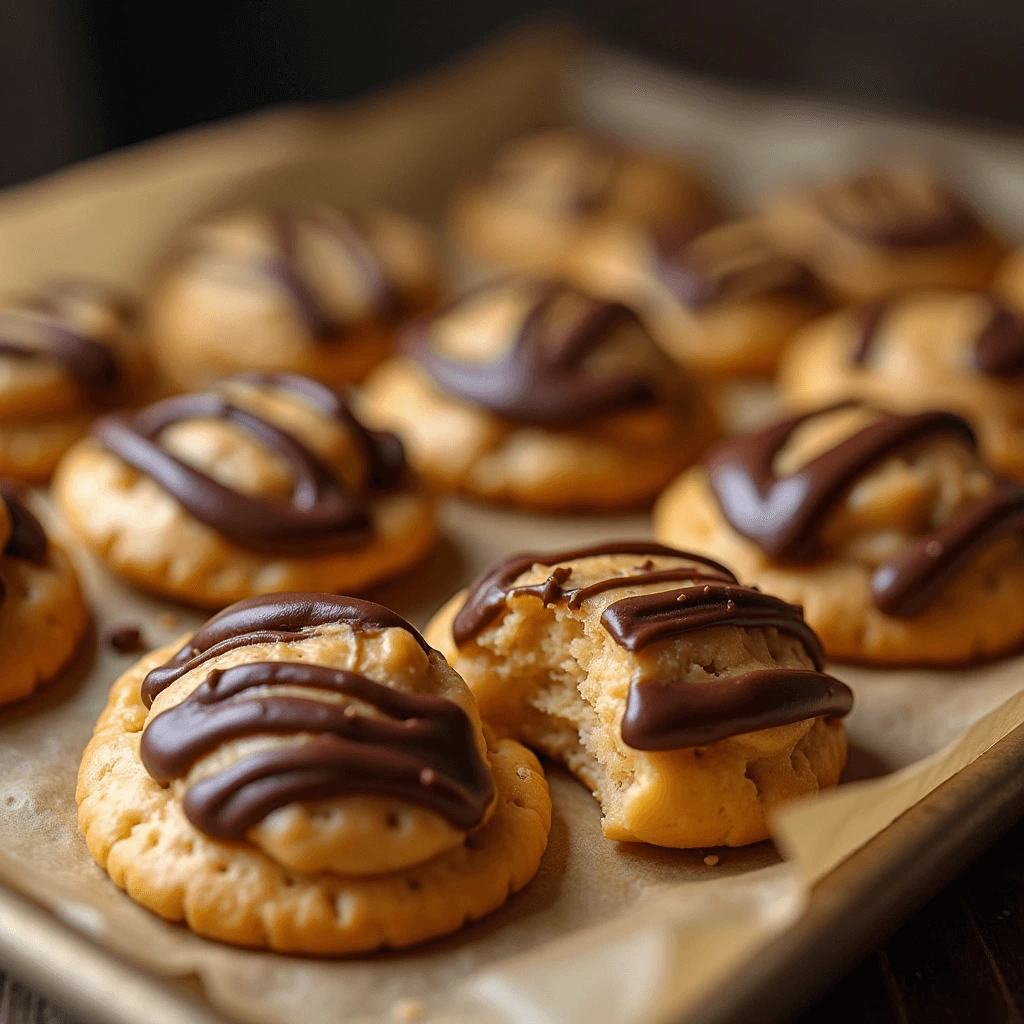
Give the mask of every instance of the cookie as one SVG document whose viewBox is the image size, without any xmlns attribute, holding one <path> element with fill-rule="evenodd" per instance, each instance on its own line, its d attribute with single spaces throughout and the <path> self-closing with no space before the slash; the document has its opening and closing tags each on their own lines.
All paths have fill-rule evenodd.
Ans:
<svg viewBox="0 0 1024 1024">
<path fill-rule="evenodd" d="M 677 224 L 699 229 L 720 220 L 720 207 L 707 182 L 696 170 L 662 156 L 592 139 L 569 131 L 550 130 L 514 142 L 501 151 L 484 177 L 458 195 L 452 210 L 452 231 L 471 252 L 498 266 L 541 275 L 559 275 L 570 252 L 582 231 L 614 221 L 651 226 Z"/>
<path fill-rule="evenodd" d="M 667 543 L 696 546 L 735 567 L 740 580 L 800 605 L 831 657 L 887 664 L 960 664 L 1013 650 L 1024 637 L 1024 488 L 1004 481 L 980 460 L 973 431 L 963 419 L 949 412 L 885 413 L 855 403 L 787 419 L 760 431 L 731 438 L 712 449 L 702 466 L 687 471 L 659 499 L 654 516 L 656 537 Z"/>
<path fill-rule="evenodd" d="M 183 389 L 199 387 L 241 370 L 298 372 L 335 385 L 357 381 L 388 354 L 397 323 L 432 306 L 438 295 L 438 268 L 432 245 L 422 229 L 410 220 L 389 212 L 344 213 L 321 206 L 239 211 L 195 226 L 175 247 L 154 276 L 147 301 L 147 324 L 155 357 L 168 380 Z"/>
<path fill-rule="evenodd" d="M 600 800 L 606 837 L 672 847 L 739 846 L 767 838 L 766 813 L 784 800 L 837 784 L 847 755 L 843 717 L 852 707 L 852 694 L 844 684 L 822 672 L 824 653 L 797 607 L 738 584 L 729 569 L 702 556 L 647 542 L 622 542 L 558 553 L 517 555 L 504 561 L 447 604 L 425 631 L 470 686 L 484 722 L 564 763 Z"/>
<path fill-rule="evenodd" d="M 556 511 L 627 507 L 649 501 L 681 467 L 693 461 L 714 435 L 715 426 L 701 391 L 658 347 L 632 314 L 619 305 L 597 301 L 569 287 L 517 278 L 478 289 L 434 317 L 413 326 L 399 340 L 400 356 L 378 369 L 365 383 L 360 407 L 371 424 L 401 435 L 413 466 L 438 486 L 494 501 Z"/>
<path fill-rule="evenodd" d="M 0 476 L 27 482 L 47 481 L 62 453 L 87 432 L 90 423 L 101 410 L 138 399 L 140 389 L 145 387 L 150 373 L 145 355 L 137 340 L 135 309 L 124 297 L 107 288 L 80 280 L 53 281 L 33 292 L 0 300 Z"/>
<path fill-rule="evenodd" d="M 65 455 L 52 484 L 57 505 L 74 531 L 112 569 L 143 589 L 192 604 L 215 608 L 249 596 L 290 589 L 353 590 L 398 573 L 420 559 L 435 537 L 433 499 L 407 470 L 400 442 L 392 435 L 366 431 L 335 392 L 307 378 L 278 373 L 242 375 L 223 382 L 210 391 L 164 400 L 133 414 L 114 414 L 97 421 L 90 435 Z"/>
<path fill-rule="evenodd" d="M 861 399 L 903 412 L 919 412 L 937 408 L 954 410 L 964 416 L 975 428 L 983 455 L 993 466 L 1015 477 L 1024 477 L 1024 330 L 1021 311 L 992 295 L 941 290 L 921 290 L 872 301 L 823 319 L 800 331 L 785 354 L 778 375 L 778 389 L 786 404 L 795 410 L 813 409 L 846 398 Z"/>
<path fill-rule="evenodd" d="M 657 230 L 629 224 L 606 225 L 588 232 L 574 250 L 569 262 L 568 278 L 591 294 L 622 303 L 635 310 L 656 341 L 679 362 L 702 376 L 721 377 L 771 375 L 784 345 L 794 332 L 827 309 L 822 293 L 805 267 L 777 249 L 763 225 L 753 217 L 724 224 L 696 234 L 688 230 Z"/>
<path fill-rule="evenodd" d="M 85 631 L 88 618 L 75 571 L 65 552 L 49 541 L 43 527 L 28 507 L 25 494 L 14 481 L 0 479 L 0 648 L 4 652 L 0 668 L 0 705 L 27 697 L 39 686 L 51 680 L 71 659 Z"/>
<path fill-rule="evenodd" d="M 245 601 L 218 614 L 190 638 L 146 656 L 116 682 L 81 762 L 77 792 L 79 819 L 90 853 L 127 895 L 157 914 L 220 941 L 293 953 L 344 954 L 407 946 L 457 929 L 496 908 L 534 876 L 547 842 L 551 810 L 546 782 L 535 756 L 514 741 L 485 739 L 475 704 L 464 682 L 406 621 L 378 604 L 322 594 L 287 593 Z"/>
<path fill-rule="evenodd" d="M 920 287 L 979 289 L 987 287 L 1007 249 L 980 220 L 965 200 L 928 173 L 908 166 L 891 166 L 840 179 L 785 197 L 767 208 L 764 218 L 778 246 L 801 262 L 842 301 L 864 301 L 901 289 Z"/>
</svg>

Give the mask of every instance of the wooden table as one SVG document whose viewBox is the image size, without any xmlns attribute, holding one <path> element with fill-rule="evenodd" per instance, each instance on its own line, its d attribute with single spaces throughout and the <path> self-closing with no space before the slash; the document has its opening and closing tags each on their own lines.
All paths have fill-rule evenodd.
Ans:
<svg viewBox="0 0 1024 1024">
<path fill-rule="evenodd" d="M 1024 824 L 1023 820 L 896 932 L 879 949 L 856 966 L 794 1024 L 935 1024 L 942 1021 L 982 1024 L 1024 1022 Z M 13 980 L 0 974 L 0 1024 L 77 1024 L 72 1018 Z"/>
</svg>

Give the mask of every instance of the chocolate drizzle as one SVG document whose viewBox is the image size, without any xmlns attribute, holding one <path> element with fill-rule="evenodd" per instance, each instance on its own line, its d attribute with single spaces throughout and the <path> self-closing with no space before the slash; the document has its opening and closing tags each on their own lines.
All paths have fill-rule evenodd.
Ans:
<svg viewBox="0 0 1024 1024">
<path fill-rule="evenodd" d="M 343 549 L 366 542 L 373 528 L 365 501 L 348 490 L 327 465 L 289 434 L 263 418 L 215 393 L 178 396 L 155 404 L 135 414 L 113 414 L 96 421 L 91 431 L 104 447 L 137 470 L 150 476 L 195 517 L 243 547 L 272 553 L 297 554 Z M 194 418 L 221 419 L 240 427 L 287 462 L 295 481 L 291 499 L 256 498 L 231 489 L 161 448 L 159 441 L 162 430 L 175 423 Z M 353 429 L 369 458 L 371 487 L 387 487 L 398 481 L 404 466 L 400 443 L 390 435 L 366 432 L 331 391 L 312 381 L 289 374 L 246 375 L 238 379 L 251 384 L 269 384 L 296 393 L 329 415 L 339 415 Z"/>
<path fill-rule="evenodd" d="M 486 363 L 460 361 L 442 356 L 432 342 L 429 321 L 415 325 L 399 339 L 399 349 L 418 362 L 442 390 L 513 420 L 544 426 L 561 427 L 575 424 L 581 419 L 623 409 L 647 406 L 657 400 L 654 383 L 632 374 L 593 374 L 583 367 L 583 362 L 620 325 L 635 318 L 624 306 L 585 298 L 585 312 L 561 337 L 554 337 L 549 321 L 553 305 L 570 290 L 556 284 L 545 284 L 523 320 L 513 344 L 502 358 Z"/>
<path fill-rule="evenodd" d="M 862 365 L 866 362 L 878 334 L 882 321 L 891 308 L 895 300 L 893 296 L 883 296 L 867 302 L 856 308 L 853 312 L 857 332 L 850 360 L 853 365 Z"/>
<path fill-rule="evenodd" d="M 107 345 L 72 328 L 69 322 L 69 301 L 86 292 L 90 297 L 95 291 L 98 302 L 104 295 L 86 284 L 76 287 L 76 282 L 52 284 L 24 303 L 22 307 L 0 311 L 0 356 L 26 360 L 49 359 L 58 362 L 75 381 L 92 403 L 101 404 L 109 402 L 122 381 L 121 368 L 114 353 Z M 112 300 L 112 304 L 123 319 L 128 319 L 128 312 Z"/>
<path fill-rule="evenodd" d="M 738 583 L 727 568 L 700 556 L 654 543 L 607 543 L 554 555 L 524 555 L 508 559 L 475 582 L 453 625 L 454 640 L 461 647 L 495 620 L 510 598 L 531 594 L 548 604 L 565 599 L 568 608 L 578 608 L 586 601 L 609 590 L 678 581 L 694 584 L 687 587 L 625 597 L 606 606 L 600 622 L 617 645 L 634 654 L 657 641 L 719 626 L 770 629 L 798 638 L 816 669 L 770 669 L 709 681 L 641 680 L 632 682 L 621 727 L 622 741 L 639 750 L 664 750 L 708 744 L 731 736 L 826 715 L 845 715 L 852 705 L 852 694 L 845 685 L 821 672 L 825 658 L 819 639 L 803 619 L 802 609 Z M 564 586 L 572 577 L 572 567 L 554 564 L 599 555 L 671 556 L 696 563 L 688 567 L 657 569 L 649 558 L 630 572 L 575 589 Z M 537 564 L 555 566 L 543 583 L 514 586 L 516 579 Z"/>
<path fill-rule="evenodd" d="M 914 248 L 955 243 L 970 239 L 979 231 L 979 225 L 971 210 L 960 198 L 939 184 L 922 179 L 905 182 L 898 176 L 877 172 L 863 175 L 821 190 L 817 194 L 817 204 L 824 216 L 847 235 L 884 248 Z"/>
<path fill-rule="evenodd" d="M 801 608 L 753 589 L 734 584 L 705 583 L 697 586 L 627 597 L 608 606 L 602 614 L 601 622 L 618 644 L 630 652 L 636 652 L 658 641 L 715 626 L 726 625 L 742 628 L 771 628 L 797 637 L 803 644 L 818 670 L 824 665 L 824 653 L 816 634 L 804 621 Z M 630 585 L 635 581 L 625 576 L 621 584 Z"/>
<path fill-rule="evenodd" d="M 570 578 L 571 570 L 559 566 L 543 584 L 513 588 L 516 579 L 537 564 L 545 565 L 602 555 L 666 556 L 686 559 L 695 563 L 697 567 L 681 570 L 684 579 L 704 578 L 736 583 L 735 577 L 727 568 L 705 557 L 651 542 L 610 542 L 552 554 L 524 554 L 507 558 L 474 582 L 461 609 L 453 622 L 453 634 L 456 644 L 461 646 L 476 636 L 498 617 L 510 596 L 529 593 L 539 597 L 546 603 L 552 603 L 568 595 L 575 608 L 587 597 L 611 586 L 611 580 L 575 591 L 563 589 L 562 585 Z M 627 577 L 615 577 L 615 585 L 627 585 L 633 581 Z"/>
<path fill-rule="evenodd" d="M 163 783 L 185 776 L 194 763 L 230 740 L 259 735 L 314 734 L 311 740 L 247 756 L 228 768 L 189 786 L 183 801 L 184 813 L 198 829 L 219 839 L 236 840 L 275 809 L 297 801 L 319 800 L 357 793 L 402 799 L 439 813 L 459 829 L 469 829 L 480 823 L 495 790 L 487 766 L 477 750 L 472 723 L 460 706 L 442 697 L 401 692 L 348 671 L 311 664 L 278 661 L 250 663 L 212 672 L 183 702 L 151 719 L 142 736 L 140 755 L 150 776 Z M 261 692 L 267 686 L 300 687 L 348 697 L 372 707 L 386 717 L 360 715 L 356 704 L 321 701 L 306 697 Z"/>
<path fill-rule="evenodd" d="M 365 227 L 354 214 L 344 214 L 312 208 L 308 209 L 286 208 L 274 210 L 268 215 L 276 252 L 264 261 L 262 267 L 269 278 L 277 283 L 289 296 L 309 333 L 318 341 L 328 341 L 343 333 L 344 327 L 329 312 L 302 270 L 298 253 L 300 232 L 307 227 L 318 229 L 330 237 L 350 260 L 370 300 L 373 315 L 385 318 L 395 317 L 400 310 L 400 299 L 388 280 L 365 236 Z"/>
<path fill-rule="evenodd" d="M 304 638 L 308 631 L 327 625 L 346 624 L 359 631 L 376 631 L 394 628 L 402 629 L 409 633 L 426 654 L 431 650 L 421 635 L 399 615 L 378 604 L 354 598 L 307 592 L 287 592 L 252 598 L 238 602 L 211 618 L 168 662 L 150 671 L 142 682 L 141 697 L 144 705 L 149 708 L 158 695 L 184 675 L 213 658 L 241 647 L 264 643 L 285 642 Z"/>
<path fill-rule="evenodd" d="M 736 676 L 697 682 L 654 680 L 635 683 L 630 689 L 621 728 L 622 739 L 631 747 L 643 750 L 667 750 L 708 745 L 733 736 L 824 716 L 845 716 L 853 706 L 853 693 L 845 684 L 822 672 L 794 669 L 766 669 L 752 671 Z"/>
<path fill-rule="evenodd" d="M 873 603 L 885 614 L 907 616 L 922 612 L 955 576 L 982 548 L 1003 536 L 1024 531 L 1024 487 L 1006 484 L 987 497 L 968 506 L 942 526 L 916 539 L 895 557 L 876 571 L 872 581 Z"/>
<path fill-rule="evenodd" d="M 818 555 L 817 531 L 849 486 L 864 472 L 901 447 L 928 436 L 948 433 L 975 448 L 975 438 L 967 423 L 952 413 L 932 412 L 908 416 L 888 414 L 835 446 L 787 478 L 775 478 L 771 466 L 775 455 L 797 427 L 810 416 L 793 417 L 757 434 L 744 435 L 722 443 L 706 460 L 710 482 L 723 513 L 733 529 L 755 542 L 774 560 L 811 561 Z M 905 549 L 874 572 L 872 583 L 873 604 L 886 614 L 905 616 L 921 613 L 981 548 L 1004 535 L 1024 530 L 1024 488 L 1004 483 L 990 495 L 965 507 L 944 525 L 913 540 Z"/>
<path fill-rule="evenodd" d="M 0 499 L 7 508 L 11 523 L 11 532 L 2 550 L 3 555 L 30 561 L 37 564 L 45 564 L 48 552 L 48 541 L 45 531 L 24 500 L 24 494 L 19 485 L 9 480 L 0 480 Z M 4 600 L 6 593 L 4 581 L 0 577 L 0 604 Z"/>
<path fill-rule="evenodd" d="M 46 534 L 42 526 L 26 504 L 23 491 L 15 482 L 7 480 L 0 480 L 0 498 L 7 508 L 12 524 L 11 534 L 3 549 L 3 554 L 40 564 L 45 564 L 48 550 L 48 542 Z"/>
<path fill-rule="evenodd" d="M 717 445 L 705 460 L 711 487 L 728 522 L 739 533 L 755 542 L 768 555 L 775 560 L 810 561 L 818 555 L 818 532 L 829 512 L 835 507 L 851 484 L 863 473 L 900 448 L 926 437 L 949 434 L 974 447 L 976 441 L 970 427 L 962 418 L 948 412 L 929 412 L 912 415 L 887 414 L 782 479 L 776 476 L 771 465 L 779 451 L 801 424 L 834 408 L 790 418 L 758 432 L 739 435 Z"/>
<path fill-rule="evenodd" d="M 974 352 L 974 362 L 977 369 L 985 374 L 1001 377 L 1018 377 L 1024 374 L 1024 315 L 1009 310 L 996 299 L 992 299 L 992 315 L 977 339 Z"/>
<path fill-rule="evenodd" d="M 719 235 L 733 242 L 731 247 L 719 245 L 703 253 L 699 239 L 705 237 L 685 227 L 655 235 L 655 273 L 682 305 L 693 310 L 701 310 L 723 300 L 780 294 L 804 295 L 809 298 L 820 296 L 820 291 L 807 268 L 770 247 L 767 241 L 754 232 L 739 232 L 734 224 L 713 230 L 708 237 Z"/>
</svg>

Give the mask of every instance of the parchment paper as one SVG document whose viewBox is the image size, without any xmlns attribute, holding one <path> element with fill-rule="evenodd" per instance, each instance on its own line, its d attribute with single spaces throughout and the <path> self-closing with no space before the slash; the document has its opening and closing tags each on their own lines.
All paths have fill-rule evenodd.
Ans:
<svg viewBox="0 0 1024 1024">
<path fill-rule="evenodd" d="M 550 845 L 537 879 L 499 912 L 454 936 L 405 953 L 339 961 L 292 958 L 220 946 L 160 921 L 119 893 L 89 858 L 77 830 L 73 792 L 79 756 L 113 681 L 133 660 L 90 642 L 67 676 L 35 698 L 0 714 L 0 881 L 52 908 L 63 920 L 142 968 L 171 977 L 198 979 L 213 1007 L 243 1022 L 390 1020 L 403 1009 L 440 1021 L 620 1022 L 678 1020 L 682 1011 L 800 916 L 810 885 L 917 801 L 1024 720 L 1024 658 L 953 672 L 898 672 L 832 667 L 857 692 L 857 707 L 850 719 L 851 777 L 889 774 L 788 806 L 774 824 L 784 864 L 770 842 L 738 850 L 673 851 L 603 840 L 597 805 L 583 787 L 553 766 L 549 773 L 555 809 Z M 275 113 L 94 163 L 0 198 L 0 274 L 15 284 L 55 271 L 98 272 L 127 283 L 135 282 L 169 231 L 201 210 L 249 196 L 312 195 L 343 201 L 379 199 L 428 215 L 436 212 L 455 179 L 482 161 L 500 138 L 559 116 L 558 73 L 573 64 L 571 40 L 558 31 L 516 39 L 415 90 L 374 100 L 365 110 Z M 864 139 L 864 121 L 801 105 L 775 106 L 676 81 L 618 58 L 599 56 L 576 63 L 571 110 L 615 133 L 727 149 L 738 194 L 754 186 L 743 178 L 756 164 L 767 181 L 780 168 L 820 166 Z M 524 515 L 453 500 L 443 506 L 444 542 L 416 572 L 371 594 L 420 624 L 449 594 L 505 553 L 648 533 L 647 516 L 565 519 Z M 149 645 L 165 643 L 203 616 L 149 600 L 115 582 L 79 551 L 79 562 L 100 630 L 112 624 L 142 624 Z M 989 207 L 1013 206 L 1007 185 L 1011 155 L 1024 162 L 1018 142 L 914 129 L 961 148 L 973 170 L 989 180 Z M 1016 199 L 1016 223 L 1024 225 L 1024 203 Z M 898 124 L 875 129 L 895 138 Z"/>
</svg>

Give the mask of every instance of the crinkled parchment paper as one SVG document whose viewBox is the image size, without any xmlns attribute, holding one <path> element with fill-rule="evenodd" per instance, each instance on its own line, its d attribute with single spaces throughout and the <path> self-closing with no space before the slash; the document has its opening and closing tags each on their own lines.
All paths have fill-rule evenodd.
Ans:
<svg viewBox="0 0 1024 1024">
<path fill-rule="evenodd" d="M 585 789 L 556 767 L 549 770 L 555 810 L 550 844 L 537 878 L 501 910 L 458 934 L 408 952 L 337 961 L 294 958 L 230 948 L 201 939 L 144 911 L 115 889 L 88 857 L 77 829 L 73 793 L 78 760 L 112 682 L 133 660 L 94 641 L 110 625 L 139 624 L 153 647 L 201 621 L 200 615 L 149 600 L 120 585 L 80 554 L 79 561 L 95 613 L 95 636 L 67 676 L 29 702 L 0 712 L 0 881 L 53 909 L 62 920 L 142 968 L 167 977 L 198 979 L 211 1005 L 237 1021 L 318 1024 L 392 1018 L 399 1001 L 437 1021 L 628 1022 L 671 1020 L 801 915 L 811 883 L 1024 720 L 1024 658 L 954 672 L 833 669 L 856 690 L 858 704 L 848 723 L 854 748 L 849 775 L 868 779 L 787 807 L 775 822 L 783 863 L 770 842 L 738 850 L 672 851 L 604 840 L 597 805 Z M 0 198 L 0 276 L 19 285 L 51 272 L 98 272 L 130 284 L 153 257 L 166 233 L 198 212 L 246 196 L 315 195 L 338 201 L 388 200 L 413 211 L 436 212 L 457 175 L 480 164 L 500 138 L 558 116 L 557 72 L 569 62 L 564 34 L 518 39 L 406 95 L 390 95 L 350 112 L 276 112 L 86 166 Z M 598 60 L 578 72 L 577 109 L 614 132 L 686 145 L 692 138 L 729 153 L 732 182 L 743 193 L 754 167 L 765 178 L 828 161 L 866 140 L 868 127 L 855 117 L 745 99 L 646 72 L 625 60 Z M 646 516 L 570 520 L 530 516 L 450 500 L 444 507 L 445 540 L 419 570 L 371 594 L 421 624 L 443 600 L 493 561 L 514 550 L 547 549 L 649 531 Z M 1024 165 L 1019 147 L 891 124 L 886 139 L 910 131 L 924 145 L 943 139 L 990 185 L 989 206 L 1012 218 L 1006 198 L 1012 163 Z"/>
</svg>

